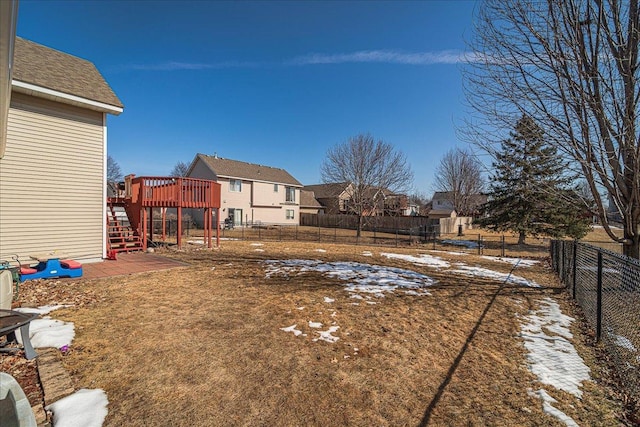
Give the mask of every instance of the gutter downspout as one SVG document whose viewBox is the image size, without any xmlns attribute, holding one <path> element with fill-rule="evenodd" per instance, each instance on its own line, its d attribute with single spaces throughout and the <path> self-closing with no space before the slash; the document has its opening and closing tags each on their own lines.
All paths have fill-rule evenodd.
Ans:
<svg viewBox="0 0 640 427">
<path fill-rule="evenodd" d="M 18 0 L 2 0 L 0 3 L 0 159 L 4 157 L 6 147 L 8 118 L 11 98 L 12 70 L 17 21 L 18 7 Z"/>
</svg>

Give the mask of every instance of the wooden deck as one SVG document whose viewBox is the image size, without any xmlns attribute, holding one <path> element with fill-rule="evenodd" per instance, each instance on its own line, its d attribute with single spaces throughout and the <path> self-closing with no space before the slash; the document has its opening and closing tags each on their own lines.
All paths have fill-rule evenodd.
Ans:
<svg viewBox="0 0 640 427">
<path fill-rule="evenodd" d="M 142 249 L 146 250 L 151 231 L 150 223 L 153 216 L 151 211 L 155 208 L 175 208 L 177 212 L 177 245 L 181 248 L 182 220 L 182 209 L 204 209 L 204 227 L 205 233 L 204 238 L 207 243 L 207 247 L 212 248 L 212 243 L 214 222 L 212 218 L 215 209 L 215 217 L 218 218 L 221 205 L 221 185 L 215 181 L 202 179 L 178 177 L 157 177 L 147 176 L 137 177 L 128 174 L 125 178 L 125 187 L 124 192 L 116 197 L 109 198 L 107 202 L 109 206 L 123 206 L 126 211 L 130 225 L 142 241 Z M 219 246 L 219 230 L 217 224 L 216 220 L 216 246 Z M 166 218 L 166 209 L 162 209 L 162 219 L 164 225 Z M 106 220 L 113 222 L 113 217 Z"/>
</svg>

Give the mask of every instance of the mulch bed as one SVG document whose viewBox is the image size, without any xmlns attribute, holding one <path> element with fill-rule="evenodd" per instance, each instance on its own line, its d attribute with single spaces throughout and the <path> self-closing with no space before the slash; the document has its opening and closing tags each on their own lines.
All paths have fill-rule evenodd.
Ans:
<svg viewBox="0 0 640 427">
<path fill-rule="evenodd" d="M 34 280 L 24 282 L 19 285 L 18 300 L 14 302 L 13 307 L 36 307 L 46 305 L 71 305 L 79 307 L 95 303 L 99 300 L 94 293 L 83 286 L 87 282 L 67 280 Z M 42 406 L 44 401 L 44 395 L 38 374 L 37 359 L 27 360 L 24 355 L 24 351 L 21 350 L 9 353 L 0 353 L 0 370 L 13 376 L 20 385 L 32 406 Z M 6 342 L 6 336 L 0 339 L 0 345 Z"/>
</svg>

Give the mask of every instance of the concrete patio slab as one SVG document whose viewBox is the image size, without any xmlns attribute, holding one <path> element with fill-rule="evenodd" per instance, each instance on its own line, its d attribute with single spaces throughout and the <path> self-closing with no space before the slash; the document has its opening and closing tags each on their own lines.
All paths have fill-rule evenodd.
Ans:
<svg viewBox="0 0 640 427">
<path fill-rule="evenodd" d="M 117 260 L 104 260 L 103 262 L 83 264 L 83 274 L 82 279 L 92 279 L 119 276 L 145 272 L 165 270 L 180 267 L 188 266 L 188 264 L 158 255 L 146 253 L 122 253 L 118 255 Z"/>
</svg>

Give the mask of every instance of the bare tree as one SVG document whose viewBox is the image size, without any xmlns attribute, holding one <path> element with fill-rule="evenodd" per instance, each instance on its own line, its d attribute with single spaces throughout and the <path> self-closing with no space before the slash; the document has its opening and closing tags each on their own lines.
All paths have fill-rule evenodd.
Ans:
<svg viewBox="0 0 640 427">
<path fill-rule="evenodd" d="M 329 149 L 321 167 L 321 175 L 324 183 L 347 182 L 346 191 L 349 197 L 348 204 L 350 211 L 358 216 L 357 236 L 361 235 L 364 217 L 371 214 L 378 202 L 377 197 L 384 197 L 384 190 L 389 190 L 395 193 L 401 193 L 412 186 L 413 174 L 405 156 L 391 145 L 380 140 L 376 140 L 369 134 L 360 134 L 348 140 Z"/>
<path fill-rule="evenodd" d="M 465 149 L 456 148 L 448 151 L 441 159 L 435 173 L 435 181 L 436 191 L 447 192 L 455 210 L 459 215 L 466 216 L 472 216 L 478 208 L 477 203 L 478 200 L 477 196 L 482 193 L 485 187 L 485 182 L 482 173 L 482 165 L 469 150 Z"/>
<path fill-rule="evenodd" d="M 559 154 L 567 158 L 587 183 L 599 216 L 608 235 L 615 241 L 623 243 L 624 255 L 640 258 L 640 140 L 638 130 L 640 91 L 639 79 L 640 75 L 639 47 L 640 43 L 640 3 L 636 0 L 486 0 L 479 7 L 476 32 L 472 44 L 474 53 L 465 72 L 468 103 L 477 114 L 462 131 L 491 153 L 501 138 L 493 132 L 512 128 L 515 120 L 525 114 L 545 129 L 548 141 L 556 147 Z M 623 219 L 624 235 L 620 238 L 612 231 L 607 219 L 604 192 L 608 193 Z"/>
<path fill-rule="evenodd" d="M 116 183 L 122 180 L 123 176 L 119 165 L 112 156 L 108 155 L 107 160 L 107 173 L 106 177 L 108 182 L 112 182 Z"/>
<path fill-rule="evenodd" d="M 189 171 L 189 167 L 190 165 L 184 162 L 180 161 L 178 161 L 173 168 L 171 172 L 171 176 L 178 177 L 185 177 Z"/>
</svg>

